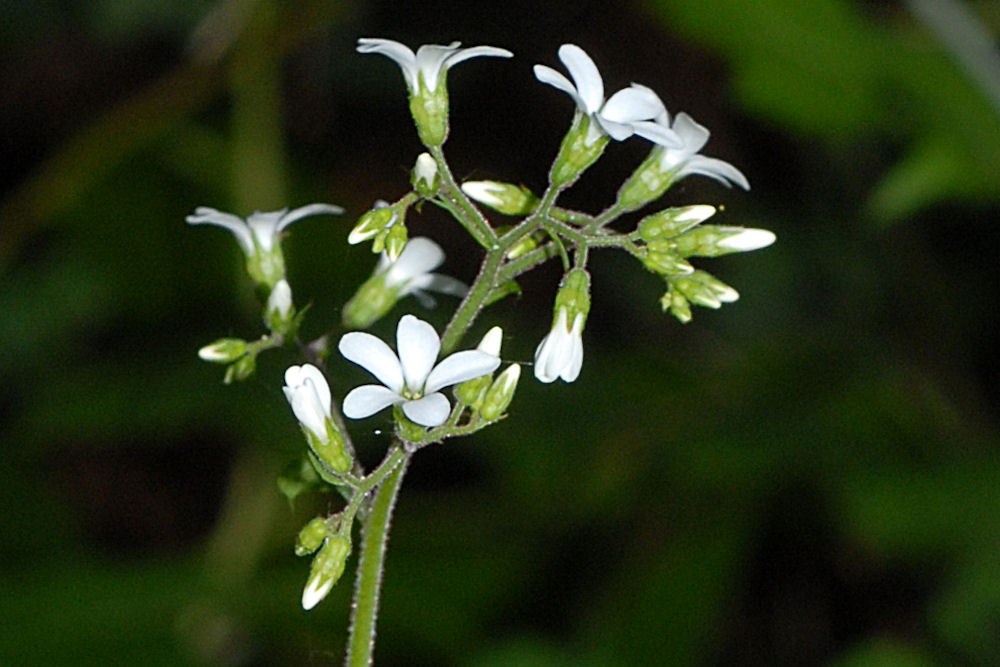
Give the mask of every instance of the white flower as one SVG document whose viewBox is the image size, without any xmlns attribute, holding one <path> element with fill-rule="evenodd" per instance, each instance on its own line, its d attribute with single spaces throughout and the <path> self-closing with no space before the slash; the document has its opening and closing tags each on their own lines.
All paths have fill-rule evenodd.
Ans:
<svg viewBox="0 0 1000 667">
<path fill-rule="evenodd" d="M 327 422 L 331 415 L 331 394 L 327 382 L 319 369 L 309 363 L 301 366 L 290 366 L 285 373 L 285 384 L 283 391 L 298 421 L 322 442 L 328 441 Z"/>
<path fill-rule="evenodd" d="M 656 123 L 663 127 L 669 127 L 680 139 L 682 143 L 679 147 L 661 144 L 663 152 L 660 158 L 660 170 L 665 173 L 673 173 L 672 181 L 676 181 L 690 174 L 697 174 L 709 177 L 729 186 L 734 183 L 746 190 L 751 189 L 748 180 L 737 168 L 725 161 L 700 155 L 699 151 L 704 147 L 710 137 L 710 131 L 695 121 L 687 113 L 679 112 L 671 124 L 669 114 L 665 109 L 656 119 Z"/>
<path fill-rule="evenodd" d="M 555 324 L 536 349 L 534 364 L 534 374 L 539 381 L 549 383 L 560 377 L 567 382 L 573 382 L 578 376 L 582 365 L 583 355 L 582 332 L 585 316 L 581 312 L 575 315 L 572 328 L 569 327 L 566 307 L 560 307 Z"/>
<path fill-rule="evenodd" d="M 419 93 L 421 77 L 428 92 L 434 93 L 441 77 L 442 70 L 446 71 L 460 62 L 475 57 L 512 57 L 512 53 L 505 49 L 488 46 L 480 46 L 462 49 L 459 42 L 455 41 L 448 45 L 423 45 L 418 48 L 416 54 L 406 46 L 393 40 L 378 38 L 360 38 L 358 42 L 357 51 L 361 53 L 376 53 L 387 56 L 398 64 L 402 71 L 411 94 Z"/>
<path fill-rule="evenodd" d="M 775 242 L 776 238 L 774 233 L 766 229 L 750 228 L 744 228 L 734 235 L 725 237 L 716 243 L 718 247 L 730 250 L 742 252 L 755 250 L 769 246 Z"/>
<path fill-rule="evenodd" d="M 431 325 L 411 315 L 404 315 L 399 321 L 396 336 L 398 356 L 379 338 L 364 332 L 349 332 L 341 338 L 338 348 L 344 357 L 368 370 L 382 385 L 363 385 L 352 390 L 344 399 L 343 412 L 348 418 L 359 419 L 370 416 L 391 405 L 400 405 L 407 418 L 419 425 L 433 427 L 444 423 L 450 413 L 450 402 L 439 390 L 445 387 L 491 373 L 497 368 L 500 362 L 499 358 L 478 350 L 468 350 L 454 353 L 435 365 L 440 349 L 440 339 Z"/>
<path fill-rule="evenodd" d="M 462 298 L 468 291 L 468 287 L 462 282 L 450 276 L 430 272 L 444 262 L 445 254 L 438 244 L 426 237 L 416 237 L 409 241 L 395 262 L 391 261 L 386 252 L 381 253 L 374 275 L 384 274 L 385 288 L 398 291 L 395 297 L 396 301 L 412 293 L 426 307 L 433 307 L 433 300 L 423 290 L 429 290 Z"/>
<path fill-rule="evenodd" d="M 289 225 L 305 217 L 320 214 L 339 214 L 344 211 L 340 206 L 318 203 L 301 207 L 290 211 L 286 209 L 270 212 L 255 212 L 244 220 L 233 214 L 221 212 L 213 208 L 205 207 L 196 208 L 195 214 L 187 216 L 186 221 L 190 224 L 211 224 L 225 228 L 232 232 L 246 254 L 251 257 L 259 247 L 263 252 L 270 252 L 274 247 L 277 236 Z"/>
<path fill-rule="evenodd" d="M 558 55 L 573 79 L 572 83 L 561 73 L 544 65 L 534 65 L 534 72 L 537 79 L 567 93 L 573 98 L 581 112 L 591 118 L 585 143 L 590 146 L 603 133 L 618 141 L 626 139 L 636 133 L 659 144 L 679 146 L 681 142 L 668 127 L 652 122 L 664 109 L 661 101 L 649 88 L 635 84 L 620 90 L 605 101 L 603 80 L 594 62 L 583 49 L 573 44 L 564 44 L 559 48 Z"/>
</svg>

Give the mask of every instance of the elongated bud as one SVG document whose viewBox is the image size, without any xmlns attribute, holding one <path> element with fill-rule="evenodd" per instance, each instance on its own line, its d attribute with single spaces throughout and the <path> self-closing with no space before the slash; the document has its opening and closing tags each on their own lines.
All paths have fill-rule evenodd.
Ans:
<svg viewBox="0 0 1000 667">
<path fill-rule="evenodd" d="M 198 355 L 202 360 L 214 363 L 230 363 L 242 357 L 247 351 L 247 344 L 243 339 L 233 338 L 223 338 L 203 347 L 198 351 Z"/>
<path fill-rule="evenodd" d="M 346 538 L 339 535 L 333 535 L 327 539 L 313 560 L 309 577 L 302 595 L 302 605 L 304 610 L 310 610 L 326 596 L 343 573 L 347 559 L 351 551 L 351 543 Z"/>
<path fill-rule="evenodd" d="M 431 197 L 435 195 L 439 189 L 441 180 L 438 172 L 437 165 L 432 156 L 428 153 L 424 152 L 419 155 L 416 161 L 414 168 L 411 173 L 411 182 L 415 190 L 423 197 Z"/>
<path fill-rule="evenodd" d="M 671 239 L 698 225 L 716 213 L 716 208 L 708 205 L 695 205 L 683 207 L 669 208 L 644 218 L 640 222 L 636 230 L 645 241 L 650 242 Z"/>
<path fill-rule="evenodd" d="M 687 323 L 692 319 L 692 315 L 689 303 L 685 297 L 670 285 L 670 289 L 664 294 L 660 301 L 661 308 L 665 312 L 669 310 L 674 317 L 682 323 Z"/>
<path fill-rule="evenodd" d="M 739 297 L 739 293 L 734 289 L 705 271 L 698 270 L 690 275 L 671 279 L 673 288 L 691 302 L 701 306 L 717 309 L 724 303 L 735 302 Z"/>
<path fill-rule="evenodd" d="M 330 530 L 325 520 L 321 517 L 315 517 L 301 529 L 298 535 L 294 549 L 297 556 L 304 556 L 312 553 L 319 549 L 323 542 L 330 534 Z"/>
<path fill-rule="evenodd" d="M 472 199 L 501 213 L 508 215 L 528 215 L 534 211 L 540 200 L 526 187 L 503 182 L 487 180 L 483 181 L 465 181 L 460 188 Z"/>
<path fill-rule="evenodd" d="M 693 256 L 713 257 L 738 252 L 745 252 L 767 247 L 775 241 L 775 235 L 769 230 L 726 226 L 710 225 L 703 225 L 684 234 L 674 240 L 676 244 L 677 252 L 684 257 Z"/>
<path fill-rule="evenodd" d="M 503 371 L 491 385 L 485 395 L 480 411 L 483 418 L 487 420 L 493 420 L 501 416 L 509 405 L 514 395 L 520 375 L 520 365 L 515 363 Z"/>
</svg>

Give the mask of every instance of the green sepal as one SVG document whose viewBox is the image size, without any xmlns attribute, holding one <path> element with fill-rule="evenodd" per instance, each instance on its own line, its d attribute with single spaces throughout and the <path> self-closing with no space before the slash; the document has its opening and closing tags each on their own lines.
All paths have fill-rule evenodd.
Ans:
<svg viewBox="0 0 1000 667">
<path fill-rule="evenodd" d="M 230 384 L 234 381 L 242 381 L 248 378 L 254 373 L 256 366 L 256 352 L 251 350 L 227 367 L 224 379 L 224 384 Z"/>
<path fill-rule="evenodd" d="M 558 154 L 550 171 L 550 181 L 553 186 L 565 187 L 576 181 L 583 172 L 595 162 L 601 156 L 609 141 L 609 137 L 603 132 L 588 145 L 587 140 L 588 131 L 593 120 L 589 116 L 577 111 L 572 126 L 562 140 Z"/>
<path fill-rule="evenodd" d="M 297 556 L 304 556 L 316 552 L 322 545 L 324 540 L 330 536 L 330 529 L 326 521 L 323 517 L 315 517 L 302 528 L 298 533 L 295 546 L 294 551 Z"/>
<path fill-rule="evenodd" d="M 656 146 L 639 166 L 620 188 L 618 194 L 618 207 L 624 212 L 636 210 L 659 198 L 664 194 L 674 181 L 675 172 L 663 172 L 660 166 L 661 157 L 666 149 L 661 146 Z"/>
<path fill-rule="evenodd" d="M 443 67 L 434 92 L 430 91 L 423 80 L 422 72 L 419 77 L 418 90 L 412 92 L 409 102 L 410 111 L 415 123 L 421 142 L 428 147 L 437 147 L 443 144 L 448 134 L 449 99 L 445 79 L 447 69 Z"/>
</svg>

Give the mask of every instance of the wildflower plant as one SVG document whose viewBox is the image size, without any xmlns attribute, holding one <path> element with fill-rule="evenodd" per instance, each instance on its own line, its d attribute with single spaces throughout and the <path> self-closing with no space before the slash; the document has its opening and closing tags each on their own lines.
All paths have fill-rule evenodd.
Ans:
<svg viewBox="0 0 1000 667">
<path fill-rule="evenodd" d="M 343 574 L 350 554 L 358 552 L 347 665 L 371 664 L 379 593 L 391 512 L 409 460 L 422 448 L 487 428 L 508 416 L 521 374 L 521 363 L 506 361 L 500 350 L 505 340 L 526 339 L 536 345 L 532 373 L 541 383 L 575 382 L 583 372 L 587 320 L 591 313 L 589 262 L 601 249 L 624 251 L 664 282 L 661 307 L 683 323 L 692 319 L 692 305 L 714 308 L 738 300 L 737 291 L 692 262 L 702 258 L 763 248 L 776 240 L 771 231 L 705 223 L 719 212 L 711 205 L 687 205 L 656 209 L 628 225 L 622 215 L 654 205 L 671 186 L 687 176 L 700 175 L 749 190 L 749 182 L 735 166 L 700 154 L 710 132 L 682 112 L 671 117 L 657 93 L 635 82 L 604 99 L 604 82 L 593 60 L 577 45 L 565 44 L 557 52 L 570 78 L 545 65 L 534 66 L 536 79 L 570 96 L 574 109 L 569 129 L 557 148 L 546 189 L 537 194 L 522 185 L 496 181 L 456 182 L 443 151 L 449 130 L 447 72 L 453 65 L 478 57 L 512 57 L 508 50 L 488 46 L 424 45 L 415 50 L 387 39 L 360 39 L 358 52 L 385 55 L 401 68 L 417 133 L 426 151 L 416 157 L 409 190 L 393 202 L 380 201 L 362 215 L 344 239 L 354 245 L 370 242 L 378 263 L 341 310 L 342 321 L 313 342 L 300 339 L 304 309 L 296 310 L 280 244 L 281 233 L 291 223 L 309 215 L 342 213 L 338 206 L 319 204 L 241 218 L 202 206 L 186 219 L 191 224 L 213 224 L 231 230 L 246 256 L 248 276 L 259 288 L 265 332 L 257 339 L 221 338 L 198 351 L 203 360 L 226 365 L 225 382 L 244 380 L 255 372 L 257 356 L 266 351 L 286 347 L 303 358 L 285 371 L 283 391 L 304 437 L 302 474 L 337 490 L 345 502 L 336 512 L 312 519 L 299 533 L 294 553 L 313 558 L 300 603 L 307 611 L 322 601 Z M 517 331 L 493 326 L 474 349 L 459 349 L 475 321 L 493 324 L 488 306 L 514 292 L 518 277 L 550 260 L 560 264 L 564 274 L 554 296 L 549 330 Z M 623 183 L 613 204 L 594 214 L 559 206 L 559 199 L 602 154 L 612 141 L 647 141 L 650 154 Z M 433 271 L 447 262 L 443 250 L 429 237 L 408 238 L 407 212 L 426 203 L 444 210 L 468 235 L 482 257 L 479 271 L 471 286 Z M 438 291 L 455 310 L 441 333 L 414 314 L 403 314 L 396 323 L 395 347 L 364 330 L 415 297 L 432 306 L 426 291 Z M 347 420 L 363 420 L 389 410 L 393 424 L 382 462 L 366 471 L 355 455 Z M 329 382 L 352 364 L 363 367 L 377 382 L 354 387 Z M 484 213 L 490 209 L 516 219 L 513 225 L 497 226 Z M 279 485 L 291 497 L 314 485 L 286 483 Z"/>
</svg>

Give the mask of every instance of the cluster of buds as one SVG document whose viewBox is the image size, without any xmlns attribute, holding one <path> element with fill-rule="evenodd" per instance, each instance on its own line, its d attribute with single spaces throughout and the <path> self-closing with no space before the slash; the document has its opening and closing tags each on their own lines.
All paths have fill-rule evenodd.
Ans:
<svg viewBox="0 0 1000 667">
<path fill-rule="evenodd" d="M 353 245 L 372 239 L 372 252 L 377 253 L 385 252 L 391 261 L 395 261 L 402 253 L 408 242 L 408 233 L 405 223 L 405 215 L 410 204 L 414 201 L 413 197 L 408 196 L 393 204 L 377 199 L 372 209 L 363 214 L 349 234 L 347 242 Z"/>
<path fill-rule="evenodd" d="M 474 415 L 478 414 L 484 421 L 492 421 L 502 416 L 512 400 L 520 375 L 520 364 L 514 363 L 509 366 L 494 379 L 492 374 L 486 375 L 466 381 L 457 385 L 455 389 L 456 398 L 471 409 Z M 503 333 L 501 327 L 495 326 L 488 331 L 479 344 L 476 349 L 499 359 Z"/>
<path fill-rule="evenodd" d="M 347 559 L 351 552 L 351 542 L 348 535 L 331 532 L 328 520 L 317 516 L 302 528 L 296 541 L 295 552 L 299 557 L 315 553 L 308 578 L 302 594 L 302 607 L 307 611 L 311 609 L 325 597 L 343 574 Z"/>
<path fill-rule="evenodd" d="M 680 322 L 688 322 L 691 318 L 690 303 L 711 308 L 718 308 L 724 303 L 736 301 L 740 296 L 737 291 L 705 271 L 697 270 L 686 260 L 690 257 L 713 257 L 736 252 L 744 252 L 763 248 L 774 242 L 776 236 L 768 230 L 727 226 L 700 224 L 716 213 L 715 207 L 703 205 L 666 209 L 641 220 L 637 229 L 638 236 L 646 242 L 643 264 L 650 270 L 665 277 L 669 289 L 661 299 L 663 311 L 669 310 Z"/>
</svg>

